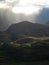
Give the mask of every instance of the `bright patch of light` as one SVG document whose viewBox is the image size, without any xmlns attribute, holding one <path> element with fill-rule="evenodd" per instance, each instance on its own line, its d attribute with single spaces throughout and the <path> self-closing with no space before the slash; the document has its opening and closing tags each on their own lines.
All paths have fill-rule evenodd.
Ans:
<svg viewBox="0 0 49 65">
<path fill-rule="evenodd" d="M 29 15 L 33 13 L 38 13 L 39 11 L 42 7 L 49 7 L 49 0 L 4 0 L 2 2 L 0 2 L 0 8 L 8 8 L 9 9 L 11 7 L 11 10 L 12 12 L 16 13 L 16 14 L 23 13 L 23 14 L 26 14 Z M 43 6 L 41 7 L 41 6 Z M 13 6 L 12 6 L 13 5 Z"/>
<path fill-rule="evenodd" d="M 35 5 L 39 5 L 37 6 L 42 5 L 40 6 L 44 5 L 44 7 L 48 7 L 47 6 L 49 7 L 49 0 L 19 0 L 18 6 L 19 5 L 20 6 L 24 6 L 29 5 L 27 6 L 33 5 L 31 6 Z"/>
<path fill-rule="evenodd" d="M 19 5 L 21 6 L 25 6 L 30 4 L 31 2 L 32 4 L 32 0 L 20 0 Z"/>
<path fill-rule="evenodd" d="M 49 0 L 34 0 L 34 4 L 39 6 L 39 5 L 43 6 L 44 4 L 44 7 L 49 7 Z"/>
<path fill-rule="evenodd" d="M 12 8 L 13 7 L 6 5 L 8 4 L 3 2 L 1 3 L 0 4 L 0 9 L 10 10 L 11 12 Z"/>
<path fill-rule="evenodd" d="M 7 4 L 4 3 L 0 3 L 0 8 L 5 8 Z"/>
<path fill-rule="evenodd" d="M 1 2 L 6 2 L 6 4 L 13 3 L 11 4 L 15 3 L 14 5 L 21 5 L 19 6 L 23 5 L 22 6 L 26 5 L 24 6 L 29 5 L 33 5 L 31 6 L 36 5 L 40 5 L 49 6 L 49 0 L 4 0 Z M 17 1 L 19 3 L 17 4 Z"/>
<path fill-rule="evenodd" d="M 31 7 L 16 7 L 12 8 L 12 12 L 17 14 L 21 14 L 22 13 L 28 15 L 32 14 L 33 13 L 39 13 L 37 12 L 41 9 L 40 8 L 29 6 Z"/>
<path fill-rule="evenodd" d="M 12 3 L 16 0 L 5 0 L 5 2 Z"/>
</svg>

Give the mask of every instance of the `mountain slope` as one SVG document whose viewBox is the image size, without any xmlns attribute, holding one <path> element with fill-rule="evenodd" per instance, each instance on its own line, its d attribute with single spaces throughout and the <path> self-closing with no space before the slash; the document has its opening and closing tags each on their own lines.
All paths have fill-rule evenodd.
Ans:
<svg viewBox="0 0 49 65">
<path fill-rule="evenodd" d="M 9 36 L 9 37 L 13 39 L 20 38 L 22 34 L 23 35 L 34 36 L 41 36 L 39 37 L 44 36 L 49 36 L 49 26 L 48 26 L 44 24 L 33 23 L 26 21 L 24 21 L 16 24 L 12 24 L 6 31 L 6 32 Z"/>
</svg>

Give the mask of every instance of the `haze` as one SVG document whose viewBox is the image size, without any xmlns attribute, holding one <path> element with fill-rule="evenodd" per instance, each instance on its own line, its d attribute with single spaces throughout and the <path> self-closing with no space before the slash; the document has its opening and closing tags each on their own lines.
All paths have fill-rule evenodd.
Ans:
<svg viewBox="0 0 49 65">
<path fill-rule="evenodd" d="M 9 26 L 10 25 L 14 23 L 16 23 L 27 20 L 28 21 L 36 23 L 38 22 L 43 23 L 49 21 L 49 0 L 0 0 L 0 30 L 4 30 L 8 28 Z"/>
</svg>

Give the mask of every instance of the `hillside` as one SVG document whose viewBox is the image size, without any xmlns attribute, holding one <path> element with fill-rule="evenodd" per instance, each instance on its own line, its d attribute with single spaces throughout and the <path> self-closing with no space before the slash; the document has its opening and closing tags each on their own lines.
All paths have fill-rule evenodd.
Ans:
<svg viewBox="0 0 49 65">
<path fill-rule="evenodd" d="M 43 24 L 33 23 L 26 21 L 24 21 L 16 24 L 12 24 L 6 31 L 2 32 L 0 32 L 0 51 L 1 49 L 0 53 L 0 57 L 1 57 L 0 61 L 2 61 L 2 63 L 10 63 L 8 62 L 12 63 L 19 62 L 19 61 L 23 62 L 27 62 L 30 61 L 28 62 L 32 61 L 30 62 L 35 61 L 41 61 L 39 62 L 43 61 L 42 62 L 46 60 L 49 62 L 49 26 L 47 24 Z M 44 64 L 44 65 L 48 65 L 46 64 L 48 63 Z M 49 65 L 49 63 L 47 64 Z"/>
<path fill-rule="evenodd" d="M 9 39 L 10 37 L 13 41 L 14 40 L 18 38 L 20 38 L 26 35 L 27 36 L 31 36 L 40 37 L 44 37 L 42 36 L 46 37 L 47 36 L 48 38 L 49 34 L 49 26 L 45 24 L 33 23 L 26 21 L 24 21 L 16 24 L 12 24 L 6 31 L 7 35 L 8 33 Z"/>
</svg>

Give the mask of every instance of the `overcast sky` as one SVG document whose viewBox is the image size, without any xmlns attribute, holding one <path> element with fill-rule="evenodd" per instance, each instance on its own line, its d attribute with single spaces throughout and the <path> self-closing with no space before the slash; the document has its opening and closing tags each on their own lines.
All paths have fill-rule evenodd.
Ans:
<svg viewBox="0 0 49 65">
<path fill-rule="evenodd" d="M 0 0 L 0 30 L 4 30 L 10 26 L 8 25 L 11 25 L 13 23 L 17 23 L 24 20 L 30 21 L 36 23 L 38 22 L 43 23 L 49 21 L 49 0 Z"/>
</svg>

